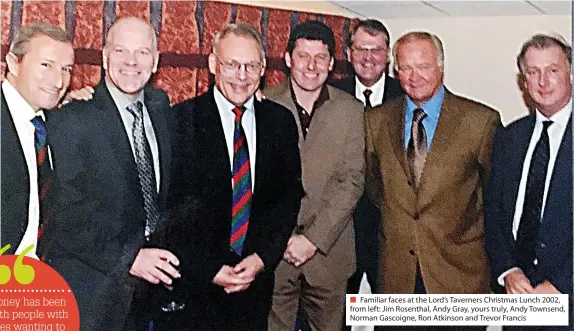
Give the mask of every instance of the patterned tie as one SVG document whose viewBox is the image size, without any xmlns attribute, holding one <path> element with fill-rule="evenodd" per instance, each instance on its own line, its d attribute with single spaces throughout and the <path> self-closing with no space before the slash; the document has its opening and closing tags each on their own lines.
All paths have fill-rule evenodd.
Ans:
<svg viewBox="0 0 574 331">
<path fill-rule="evenodd" d="M 49 161 L 48 154 L 48 148 L 46 136 L 45 123 L 41 116 L 38 115 L 31 121 L 35 128 L 34 141 L 35 146 L 37 167 L 39 200 L 40 208 L 40 214 L 38 234 L 38 239 L 41 236 L 43 228 L 46 224 L 49 213 L 48 207 L 49 207 L 48 199 L 50 190 L 52 185 L 52 172 Z"/>
<path fill-rule="evenodd" d="M 372 105 L 370 99 L 371 93 L 372 95 L 372 90 L 368 89 L 367 89 L 365 90 L 364 90 L 363 94 L 365 98 L 365 109 L 366 111 L 372 109 Z"/>
<path fill-rule="evenodd" d="M 554 122 L 550 121 L 544 121 L 542 134 L 535 147 L 532 157 L 527 179 L 522 215 L 520 219 L 519 228 L 517 234 L 517 249 L 519 266 L 528 270 L 533 268 L 536 257 L 535 247 L 536 239 L 541 218 L 541 214 L 543 202 L 544 191 L 548 167 L 550 149 L 549 144 L 548 127 Z"/>
<path fill-rule="evenodd" d="M 145 231 L 146 237 L 153 233 L 159 219 L 158 197 L 156 185 L 156 181 L 152 155 L 149 143 L 145 134 L 143 112 L 143 106 L 141 102 L 137 101 L 126 108 L 134 116 L 134 120 L 132 128 L 132 134 L 138 174 L 142 190 L 144 201 L 144 206 L 146 222 L 146 227 Z"/>
<path fill-rule="evenodd" d="M 426 131 L 422 122 L 426 114 L 420 107 L 414 110 L 411 132 L 411 137 L 408 144 L 407 151 L 407 156 L 409 168 L 411 174 L 411 178 L 415 187 L 418 187 L 427 155 L 427 142 Z"/>
<path fill-rule="evenodd" d="M 241 120 L 246 107 L 236 107 L 232 110 L 235 114 L 234 125 L 234 145 L 233 168 L 233 195 L 232 218 L 232 226 L 230 242 L 231 249 L 239 255 L 241 255 L 249 222 L 252 199 L 252 190 L 251 175 L 249 155 L 245 132 L 241 125 Z"/>
</svg>

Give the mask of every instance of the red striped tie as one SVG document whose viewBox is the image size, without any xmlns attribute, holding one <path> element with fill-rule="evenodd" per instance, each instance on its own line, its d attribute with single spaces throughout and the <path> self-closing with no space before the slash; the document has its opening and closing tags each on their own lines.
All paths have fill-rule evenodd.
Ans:
<svg viewBox="0 0 574 331">
<path fill-rule="evenodd" d="M 234 145 L 233 168 L 233 197 L 231 237 L 230 242 L 231 249 L 239 255 L 241 255 L 249 222 L 252 199 L 252 190 L 250 164 L 248 148 L 245 133 L 241 125 L 241 119 L 246 107 L 241 107 L 236 107 L 232 110 L 235 114 L 234 127 Z"/>
</svg>

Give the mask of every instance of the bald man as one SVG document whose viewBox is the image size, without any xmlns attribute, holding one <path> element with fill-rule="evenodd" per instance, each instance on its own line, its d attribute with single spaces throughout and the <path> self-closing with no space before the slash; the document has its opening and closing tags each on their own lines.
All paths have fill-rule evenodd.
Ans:
<svg viewBox="0 0 574 331">
<path fill-rule="evenodd" d="M 165 207 L 168 190 L 171 149 L 168 112 L 169 100 L 164 91 L 145 87 L 158 65 L 157 39 L 153 29 L 147 22 L 134 18 L 124 18 L 115 22 L 108 32 L 102 54 L 106 77 L 94 88 L 94 97 L 88 101 L 73 101 L 54 114 L 47 123 L 54 163 L 56 198 L 56 221 L 47 224 L 41 247 L 47 262 L 66 279 L 74 293 L 79 306 L 81 330 L 136 330 L 133 302 L 135 288 L 160 283 L 171 284 L 173 278 L 179 278 L 179 273 L 175 267 L 180 263 L 174 254 L 162 249 L 144 248 L 146 241 L 157 227 L 160 213 Z"/>
</svg>

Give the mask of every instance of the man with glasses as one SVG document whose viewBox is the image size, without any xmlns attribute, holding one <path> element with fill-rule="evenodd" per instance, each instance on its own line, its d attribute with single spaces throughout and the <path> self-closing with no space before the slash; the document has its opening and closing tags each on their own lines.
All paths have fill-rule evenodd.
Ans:
<svg viewBox="0 0 574 331">
<path fill-rule="evenodd" d="M 387 101 L 403 95 L 404 92 L 398 80 L 388 75 L 390 35 L 387 29 L 382 22 L 372 19 L 362 20 L 350 30 L 346 42 L 346 56 L 352 67 L 353 75 L 345 79 L 334 81 L 333 85 L 355 96 L 358 100 L 362 101 L 367 111 Z M 355 240 L 357 260 L 357 271 L 349 281 L 347 293 L 358 293 L 360 288 L 362 278 L 365 274 L 372 292 L 376 287 L 377 257 L 377 231 L 380 214 L 374 204 L 368 200 L 365 193 L 360 199 L 354 214 Z"/>
<path fill-rule="evenodd" d="M 197 203 L 197 209 L 193 218 L 186 221 L 185 229 L 189 230 L 186 253 L 182 258 L 182 279 L 190 300 L 181 321 L 176 321 L 164 330 L 215 330 L 262 331 L 266 328 L 274 282 L 274 271 L 282 257 L 295 224 L 302 193 L 297 127 L 292 114 L 286 109 L 268 100 L 257 101 L 254 96 L 265 70 L 265 53 L 259 33 L 249 23 L 228 24 L 214 39 L 212 53 L 209 57 L 209 70 L 215 77 L 215 85 L 204 94 L 175 106 L 178 123 L 177 141 L 174 154 L 178 160 L 174 177 L 174 203 Z"/>
<path fill-rule="evenodd" d="M 265 95 L 291 110 L 298 125 L 305 195 L 302 200 L 296 228 L 291 237 L 277 271 L 271 312 L 269 318 L 269 331 L 293 330 L 299 309 L 312 330 L 338 330 L 341 326 L 344 313 L 347 282 L 356 269 L 352 215 L 358 199 L 363 191 L 364 177 L 364 130 L 363 107 L 356 99 L 340 90 L 327 85 L 326 81 L 334 63 L 335 42 L 332 30 L 320 21 L 307 21 L 296 26 L 291 32 L 285 54 L 285 61 L 290 73 L 286 81 L 278 86 L 265 90 Z"/>
<path fill-rule="evenodd" d="M 490 278 L 484 245 L 483 192 L 489 177 L 492 140 L 500 122 L 498 112 L 477 102 L 453 94 L 443 86 L 444 58 L 442 43 L 438 37 L 426 32 L 410 32 L 401 37 L 394 46 L 393 54 L 399 79 L 407 97 L 394 99 L 366 114 L 367 154 L 367 191 L 371 200 L 381 208 L 379 240 L 378 294 L 471 294 L 490 293 Z M 481 330 L 485 327 L 455 326 L 453 330 Z M 446 326 L 418 328 L 414 330 L 446 330 Z M 402 330 L 410 327 L 389 327 L 390 330 Z"/>
</svg>

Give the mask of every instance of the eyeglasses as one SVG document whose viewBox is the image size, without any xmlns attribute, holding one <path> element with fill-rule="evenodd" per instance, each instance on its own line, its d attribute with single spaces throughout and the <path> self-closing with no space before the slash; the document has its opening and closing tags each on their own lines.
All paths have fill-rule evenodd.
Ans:
<svg viewBox="0 0 574 331">
<path fill-rule="evenodd" d="M 234 60 L 222 60 L 216 56 L 216 58 L 220 64 L 223 70 L 230 73 L 239 71 L 243 66 L 248 74 L 259 74 L 263 66 L 261 62 L 254 61 L 246 63 L 240 63 Z"/>
<path fill-rule="evenodd" d="M 352 46 L 351 48 L 353 52 L 357 55 L 362 57 L 367 56 L 369 52 L 374 56 L 377 57 L 381 57 L 388 53 L 388 49 L 385 47 L 379 47 L 363 46 L 359 47 L 355 46 Z"/>
</svg>

